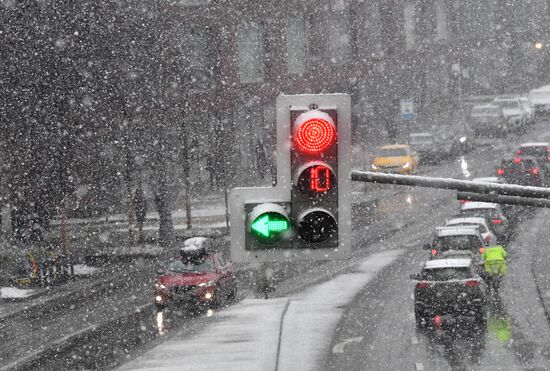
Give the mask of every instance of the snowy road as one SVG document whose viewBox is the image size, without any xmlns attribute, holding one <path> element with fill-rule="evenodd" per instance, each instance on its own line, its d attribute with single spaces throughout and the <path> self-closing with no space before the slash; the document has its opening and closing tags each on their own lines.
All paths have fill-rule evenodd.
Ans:
<svg viewBox="0 0 550 371">
<path fill-rule="evenodd" d="M 351 261 L 312 265 L 310 269 L 292 270 L 280 284 L 276 299 L 267 300 L 246 299 L 236 305 L 207 316 L 178 316 L 164 319 L 166 336 L 157 336 L 159 319 L 146 304 L 150 302 L 150 286 L 146 277 L 129 281 L 126 289 L 103 290 L 91 296 L 88 302 L 77 303 L 75 310 L 43 313 L 47 319 L 45 327 L 35 318 L 16 318 L 17 322 L 0 324 L 0 330 L 5 334 L 6 347 L 1 356 L 0 367 L 6 366 L 42 349 L 48 349 L 48 358 L 40 360 L 42 368 L 108 368 L 130 361 L 124 368 L 138 367 L 141 362 L 131 360 L 144 354 L 191 354 L 179 359 L 200 369 L 210 369 L 227 357 L 229 368 L 239 364 L 240 369 L 264 369 L 263 365 L 278 365 L 280 370 L 304 369 L 308 367 L 333 369 L 386 369 L 386 363 L 397 369 L 446 369 L 450 362 L 439 346 L 416 334 L 411 313 L 412 283 L 407 279 L 410 273 L 417 271 L 426 253 L 419 248 L 428 238 L 433 228 L 456 211 L 457 202 L 452 192 L 404 188 L 392 197 L 370 202 L 355 210 L 354 229 L 355 253 Z M 524 274 L 529 268 L 529 256 L 518 255 L 519 271 L 511 271 L 511 279 L 524 285 L 506 284 L 503 289 L 508 293 L 503 305 L 513 325 L 514 346 L 504 346 L 488 336 L 483 340 L 482 365 L 489 365 L 495 358 L 515 367 L 538 367 L 545 362 L 547 330 L 542 327 L 534 338 L 530 327 L 545 320 L 532 294 L 532 278 Z M 540 124 L 530 133 L 508 145 L 495 141 L 496 148 L 482 147 L 461 159 L 423 168 L 423 174 L 462 178 L 491 175 L 499 158 L 508 153 L 521 141 L 548 138 L 544 124 Z M 253 321 L 254 315 L 261 323 L 253 333 L 240 333 L 229 329 L 240 328 L 239 323 Z M 528 303 L 530 308 L 537 308 L 532 319 L 521 312 L 521 303 Z M 389 260 L 383 264 L 368 266 L 369 259 L 386 256 Z M 317 313 L 315 309 L 322 307 L 320 293 L 325 293 L 327 311 Z M 76 333 L 76 340 L 61 347 L 59 341 Z M 307 326 L 319 315 L 315 322 L 327 322 L 323 329 Z M 214 340 L 225 334 L 236 336 L 223 342 Z M 532 356 L 528 345 L 540 339 Z M 326 294 L 329 289 L 339 291 L 341 296 Z M 234 349 L 244 349 L 246 356 L 240 357 Z M 91 326 L 99 329 L 81 337 Z M 220 354 L 210 350 L 215 343 Z M 522 300 L 514 303 L 508 300 L 516 297 Z M 522 253 L 530 250 L 517 247 Z M 531 237 L 538 231 L 531 229 Z M 286 319 L 280 322 L 284 311 Z M 135 308 L 145 308 L 136 313 Z"/>
</svg>

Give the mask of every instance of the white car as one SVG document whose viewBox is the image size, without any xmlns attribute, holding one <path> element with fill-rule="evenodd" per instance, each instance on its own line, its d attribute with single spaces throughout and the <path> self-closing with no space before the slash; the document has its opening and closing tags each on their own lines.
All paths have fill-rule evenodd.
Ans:
<svg viewBox="0 0 550 371">
<path fill-rule="evenodd" d="M 477 226 L 483 238 L 483 240 L 487 246 L 492 246 L 497 245 L 497 239 L 496 235 L 492 232 L 487 223 L 485 219 L 480 217 L 468 217 L 464 218 L 456 218 L 448 220 L 445 224 L 445 226 L 460 227 Z"/>
<path fill-rule="evenodd" d="M 522 130 L 527 122 L 527 114 L 524 110 L 519 98 L 515 97 L 498 97 L 494 99 L 494 103 L 500 106 L 505 120 L 508 124 L 508 127 L 517 130 Z"/>
<path fill-rule="evenodd" d="M 528 124 L 533 124 L 535 121 L 535 111 L 528 97 L 519 97 L 520 102 L 522 105 L 523 110 L 526 112 L 527 120 Z"/>
<path fill-rule="evenodd" d="M 424 246 L 425 249 L 431 249 L 431 259 L 437 259 L 455 256 L 467 255 L 479 261 L 482 250 L 485 246 L 483 239 L 478 226 L 445 226 L 443 227 L 437 227 L 435 233 L 432 243 Z"/>
<path fill-rule="evenodd" d="M 490 225 L 498 240 L 502 242 L 507 240 L 510 231 L 509 221 L 498 204 L 486 202 L 468 202 L 461 205 L 460 217 L 481 217 L 485 219 L 488 225 Z"/>
</svg>

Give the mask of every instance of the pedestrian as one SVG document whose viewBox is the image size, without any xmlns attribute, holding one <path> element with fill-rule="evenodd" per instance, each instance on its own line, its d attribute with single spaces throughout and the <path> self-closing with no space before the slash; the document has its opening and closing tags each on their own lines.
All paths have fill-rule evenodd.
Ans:
<svg viewBox="0 0 550 371">
<path fill-rule="evenodd" d="M 134 203 L 134 209 L 138 226 L 139 232 L 139 242 L 142 243 L 144 239 L 143 234 L 143 227 L 146 217 L 147 209 L 147 205 L 146 201 L 145 196 L 141 187 L 136 189 L 133 201 Z"/>
</svg>

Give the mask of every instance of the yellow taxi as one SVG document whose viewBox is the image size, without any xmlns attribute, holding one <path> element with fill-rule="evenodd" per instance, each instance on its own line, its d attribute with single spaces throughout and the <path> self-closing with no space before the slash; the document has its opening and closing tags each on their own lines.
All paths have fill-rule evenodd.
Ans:
<svg viewBox="0 0 550 371">
<path fill-rule="evenodd" d="M 395 144 L 393 145 L 386 145 L 378 148 L 371 165 L 371 171 L 388 173 L 405 174 L 411 175 L 417 173 L 418 169 L 418 155 L 413 151 L 409 145 L 403 144 Z"/>
</svg>

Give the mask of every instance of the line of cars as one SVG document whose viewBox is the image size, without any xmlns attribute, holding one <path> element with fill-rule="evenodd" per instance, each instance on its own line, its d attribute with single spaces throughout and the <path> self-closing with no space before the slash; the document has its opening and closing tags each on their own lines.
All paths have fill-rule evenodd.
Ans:
<svg viewBox="0 0 550 371">
<path fill-rule="evenodd" d="M 483 255 L 485 248 L 499 244 L 507 244 L 512 229 L 510 219 L 514 219 L 515 210 L 509 209 L 505 211 L 498 204 L 481 202 L 460 201 L 459 212 L 441 226 L 436 228 L 430 243 L 424 245 L 424 249 L 430 250 L 429 258 L 425 263 L 420 273 L 411 275 L 411 279 L 416 281 L 414 292 L 414 308 L 416 325 L 419 330 L 437 327 L 444 328 L 447 322 L 455 324 L 457 320 L 466 325 L 472 325 L 479 329 L 484 328 L 486 319 L 486 312 L 489 296 L 488 287 L 484 279 Z M 477 182 L 503 182 L 499 177 L 473 178 Z"/>
<path fill-rule="evenodd" d="M 528 97 L 510 95 L 508 96 L 499 96 L 493 99 L 493 101 L 485 104 L 473 106 L 470 112 L 468 122 L 475 132 L 476 136 L 490 135 L 503 136 L 513 132 L 525 132 L 527 125 L 535 124 L 536 113 L 535 108 Z"/>
</svg>

